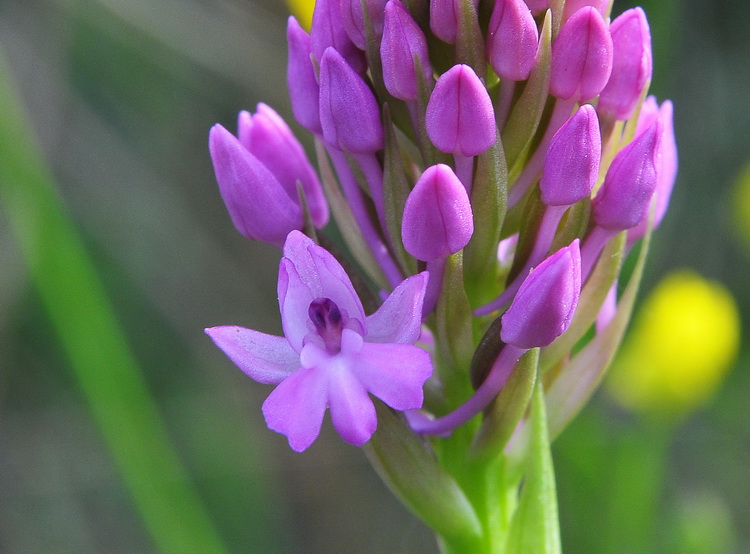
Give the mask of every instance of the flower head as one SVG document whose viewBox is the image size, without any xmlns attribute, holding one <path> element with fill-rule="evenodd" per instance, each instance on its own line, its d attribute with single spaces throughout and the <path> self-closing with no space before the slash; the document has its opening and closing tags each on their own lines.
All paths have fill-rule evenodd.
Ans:
<svg viewBox="0 0 750 554">
<path fill-rule="evenodd" d="M 378 425 L 370 393 L 394 409 L 403 410 L 421 407 L 423 399 L 422 386 L 433 372 L 429 353 L 413 345 L 420 336 L 422 305 L 427 278 L 425 274 L 418 274 L 407 279 L 397 287 L 376 313 L 367 316 L 347 274 L 333 256 L 301 233 L 294 230 L 287 238 L 279 271 L 278 293 L 284 337 L 278 337 L 235 326 L 224 326 L 207 329 L 207 333 L 237 366 L 258 382 L 278 385 L 263 404 L 263 412 L 269 428 L 287 436 L 291 447 L 301 452 L 313 443 L 319 434 L 325 410 L 330 407 L 333 425 L 345 441 L 357 445 L 367 442 Z"/>
<path fill-rule="evenodd" d="M 359 446 L 374 437 L 366 451 L 390 486 L 445 539 L 462 538 L 448 550 L 491 551 L 473 506 L 485 506 L 474 488 L 457 484 L 443 462 L 475 468 L 505 455 L 528 468 L 518 506 L 534 495 L 536 441 L 546 442 L 545 420 L 554 436 L 591 396 L 624 333 L 648 248 L 648 235 L 665 214 L 677 167 L 671 103 L 646 99 L 652 66 L 648 25 L 642 9 L 629 10 L 610 24 L 611 0 L 317 0 L 309 35 L 290 17 L 288 81 L 295 119 L 314 135 L 321 182 L 353 263 L 346 270 L 322 245 L 329 241 L 319 227 L 328 215 L 318 179 L 288 128 L 269 107 L 259 105 L 257 114 L 241 114 L 239 139 L 219 127 L 212 131 L 211 149 L 221 190 L 236 226 L 247 235 L 284 246 L 277 288 L 284 336 L 276 337 L 231 325 L 206 330 L 213 340 L 250 378 L 276 386 L 262 406 L 266 422 L 298 451 L 308 448 L 319 434 L 326 409 L 343 440 Z M 646 237 L 620 298 L 617 283 L 622 262 L 635 240 Z M 454 516 L 458 505 L 467 506 L 462 524 Z M 414 345 L 427 336 L 430 353 Z M 381 307 L 368 317 L 363 306 L 377 305 Z M 295 193 L 304 191 L 306 212 Z M 392 408 L 381 411 L 373 396 Z M 529 543 L 526 550 L 538 552 L 542 545 Z M 455 441 L 441 442 L 456 430 Z"/>
</svg>

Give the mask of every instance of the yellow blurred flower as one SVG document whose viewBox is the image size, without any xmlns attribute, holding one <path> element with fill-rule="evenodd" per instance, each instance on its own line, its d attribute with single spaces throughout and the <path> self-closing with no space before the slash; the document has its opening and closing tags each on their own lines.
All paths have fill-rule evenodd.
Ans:
<svg viewBox="0 0 750 554">
<path fill-rule="evenodd" d="M 744 167 L 734 183 L 732 208 L 733 222 L 736 231 L 749 247 L 750 245 L 750 161 Z"/>
<path fill-rule="evenodd" d="M 312 15 L 315 4 L 315 0 L 286 0 L 288 6 L 291 12 L 297 19 L 302 27 L 308 30 L 310 29 L 312 21 Z"/>
<path fill-rule="evenodd" d="M 735 358 L 739 347 L 740 333 L 739 313 L 733 297 L 721 284 L 707 280 L 692 272 L 685 270 L 670 275 L 661 282 L 644 302 L 635 318 L 631 331 L 616 362 L 608 383 L 609 391 L 622 405 L 640 413 L 662 417 L 684 414 L 706 402 L 718 386 Z"/>
</svg>

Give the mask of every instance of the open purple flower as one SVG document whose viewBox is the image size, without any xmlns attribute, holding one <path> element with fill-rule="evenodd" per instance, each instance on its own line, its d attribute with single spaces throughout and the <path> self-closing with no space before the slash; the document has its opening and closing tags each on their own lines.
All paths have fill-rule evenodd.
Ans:
<svg viewBox="0 0 750 554">
<path fill-rule="evenodd" d="M 299 452 L 308 448 L 318 437 L 326 408 L 330 408 L 333 425 L 344 440 L 358 446 L 368 441 L 378 426 L 374 406 L 367 393 L 373 394 L 395 410 L 421 408 L 423 400 L 423 383 L 433 374 L 429 353 L 413 345 L 420 336 L 422 307 L 427 279 L 426 273 L 409 277 L 398 286 L 374 315 L 366 316 L 361 302 L 343 268 L 331 254 L 300 232 L 292 231 L 287 238 L 279 271 L 278 294 L 284 337 L 278 337 L 235 326 L 222 326 L 205 329 L 212 340 L 241 370 L 260 383 L 278 385 L 263 404 L 263 412 L 269 428 L 287 436 L 292 449 Z"/>
</svg>

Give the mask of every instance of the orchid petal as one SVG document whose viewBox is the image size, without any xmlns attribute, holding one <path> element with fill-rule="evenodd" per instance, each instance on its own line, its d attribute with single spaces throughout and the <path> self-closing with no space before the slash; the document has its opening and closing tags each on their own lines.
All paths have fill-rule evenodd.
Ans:
<svg viewBox="0 0 750 554">
<path fill-rule="evenodd" d="M 299 368 L 299 356 L 290 346 L 286 339 L 237 326 L 220 326 L 206 329 L 206 333 L 213 341 L 243 372 L 256 381 L 265 384 L 278 384 Z"/>
<path fill-rule="evenodd" d="M 397 410 L 417 409 L 422 407 L 423 399 L 423 386 L 426 380 L 430 378 L 433 370 L 430 355 L 419 347 L 406 344 L 387 344 L 365 343 L 355 359 L 352 370 L 359 381 L 370 393 L 384 401 L 388 405 Z"/>
<path fill-rule="evenodd" d="M 301 452 L 308 448 L 317 438 L 320 432 L 328 398 L 328 377 L 325 369 L 317 368 L 300 369 L 279 384 L 271 393 L 263 404 L 263 412 L 268 427 L 272 430 L 287 436 L 291 448 L 297 452 Z"/>
<path fill-rule="evenodd" d="M 355 318 L 363 327 L 365 323 L 365 314 L 360 300 L 354 289 L 350 279 L 341 265 L 328 251 L 318 246 L 310 239 L 301 232 L 294 232 L 289 234 L 284 246 L 284 257 L 296 268 L 296 273 L 300 280 L 314 295 L 310 300 L 320 297 L 331 299 L 341 310 L 345 310 L 350 318 Z M 295 315 L 299 319 L 307 319 L 308 305 L 304 306 L 304 315 Z M 279 289 L 280 304 L 282 300 L 281 288 Z"/>
<path fill-rule="evenodd" d="M 367 332 L 366 341 L 374 343 L 393 343 L 414 344 L 419 338 L 421 330 L 422 307 L 428 279 L 427 271 L 410 277 L 400 283 L 376 312 L 367 318 Z"/>
<path fill-rule="evenodd" d="M 290 345 L 297 353 L 301 352 L 305 336 L 313 330 L 308 326 L 308 311 L 311 302 L 318 297 L 303 281 L 293 263 L 286 258 L 282 258 L 279 271 L 278 288 L 279 305 L 283 331 Z"/>
<path fill-rule="evenodd" d="M 335 372 L 335 376 L 330 379 L 329 400 L 332 422 L 339 435 L 347 442 L 356 446 L 360 446 L 369 440 L 377 427 L 377 419 L 374 406 L 364 386 L 347 368 L 338 367 Z M 329 366 L 328 371 L 335 369 Z"/>
</svg>

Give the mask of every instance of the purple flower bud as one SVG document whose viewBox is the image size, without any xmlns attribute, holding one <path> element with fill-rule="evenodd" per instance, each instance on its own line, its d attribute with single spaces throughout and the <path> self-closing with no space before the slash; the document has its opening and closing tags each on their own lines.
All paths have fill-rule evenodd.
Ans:
<svg viewBox="0 0 750 554">
<path fill-rule="evenodd" d="M 238 123 L 238 137 L 241 144 L 254 156 L 273 173 L 289 196 L 294 200 L 298 197 L 297 182 L 300 183 L 305 194 L 312 221 L 316 227 L 323 227 L 328 221 L 328 207 L 318 178 L 301 145 L 284 121 L 273 109 L 261 102 L 257 108 L 257 112 L 253 115 L 246 111 L 240 112 Z"/>
<path fill-rule="evenodd" d="M 292 110 L 295 118 L 302 127 L 316 135 L 322 135 L 319 113 L 319 87 L 312 62 L 310 58 L 310 37 L 301 27 L 294 16 L 289 16 L 287 28 L 288 50 L 287 80 Z"/>
<path fill-rule="evenodd" d="M 655 192 L 656 199 L 653 224 L 654 229 L 659 226 L 667 210 L 676 178 L 678 166 L 678 156 L 673 124 L 673 106 L 671 101 L 666 100 L 655 114 L 661 121 L 663 127 L 659 157 L 661 161 L 657 177 L 657 182 Z M 636 130 L 637 136 L 641 131 L 641 121 L 652 118 L 651 106 L 657 107 L 655 98 L 651 96 L 644 103 Z M 631 243 L 640 238 L 645 234 L 649 218 L 644 217 L 637 226 L 629 230 L 628 238 Z"/>
<path fill-rule="evenodd" d="M 531 271 L 522 284 L 511 305 L 502 317 L 501 340 L 506 343 L 524 349 L 547 346 L 567 330 L 575 312 L 580 295 L 581 285 L 581 260 L 578 238 L 569 245 L 559 250 L 541 263 Z"/>
<path fill-rule="evenodd" d="M 462 0 L 430 0 L 430 27 L 434 34 L 443 41 L 450 44 L 456 43 L 461 5 Z M 472 0 L 476 9 L 480 0 Z"/>
<path fill-rule="evenodd" d="M 636 226 L 647 215 L 650 202 L 656 186 L 660 163 L 659 154 L 664 125 L 658 118 L 651 126 L 618 153 L 608 171 L 603 185 L 593 202 L 593 217 L 596 224 L 605 229 L 620 231 Z"/>
<path fill-rule="evenodd" d="M 604 15 L 607 4 L 609 0 L 566 0 L 565 2 L 562 21 L 565 22 L 577 11 L 587 6 L 592 6 Z"/>
<path fill-rule="evenodd" d="M 489 24 L 487 42 L 487 56 L 495 72 L 502 78 L 514 81 L 526 80 L 534 66 L 538 43 L 538 29 L 528 6 L 521 0 L 497 0 Z"/>
<path fill-rule="evenodd" d="M 647 20 L 642 8 L 638 7 L 626 11 L 612 22 L 610 29 L 614 49 L 612 74 L 607 84 L 601 92 L 597 106 L 599 113 L 611 116 L 618 120 L 625 120 L 630 118 L 652 73 L 651 37 Z"/>
<path fill-rule="evenodd" d="M 405 206 L 402 227 L 402 238 L 405 249 L 418 260 L 430 261 L 446 257 L 459 251 L 467 245 L 473 233 L 473 215 L 466 189 L 449 166 L 443 164 L 439 164 L 426 169 L 407 198 Z"/>
<path fill-rule="evenodd" d="M 543 12 L 548 8 L 550 4 L 550 0 L 525 0 L 525 2 L 533 14 L 536 15 Z"/>
<path fill-rule="evenodd" d="M 259 160 L 247 151 L 237 139 L 223 127 L 217 124 L 210 130 L 209 147 L 220 192 L 234 224 L 238 231 L 248 238 L 281 245 L 290 231 L 302 228 L 303 222 L 300 207 L 287 193 L 272 172 Z"/>
<path fill-rule="evenodd" d="M 430 82 L 432 78 L 432 70 L 429 59 L 429 54 L 424 34 L 401 2 L 397 0 L 390 0 L 385 8 L 385 18 L 380 52 L 382 61 L 383 77 L 386 88 L 391 95 L 402 100 L 416 100 L 418 96 L 418 81 L 414 61 L 415 56 L 419 58 L 423 75 Z"/>
<path fill-rule="evenodd" d="M 320 66 L 320 114 L 324 140 L 329 144 L 341 150 L 354 153 L 373 153 L 383 148 L 383 132 L 378 103 L 373 93 L 361 77 L 352 69 L 335 49 L 329 47 L 323 54 Z"/>
<path fill-rule="evenodd" d="M 545 204 L 553 206 L 564 206 L 571 205 L 589 196 L 597 179 L 601 156 L 601 136 L 596 110 L 589 104 L 585 104 L 560 128 L 554 136 L 547 151 L 540 183 L 541 197 Z"/>
<path fill-rule="evenodd" d="M 467 65 L 456 65 L 441 76 L 438 80 L 429 100 L 426 111 L 426 128 L 429 138 L 438 149 L 447 153 L 460 154 L 467 157 L 479 155 L 489 149 L 496 140 L 496 127 L 492 103 L 486 88 L 471 67 Z"/>
<path fill-rule="evenodd" d="M 658 226 L 666 213 L 678 170 L 678 155 L 673 122 L 673 104 L 669 99 L 662 103 L 660 110 L 660 119 L 663 126 L 663 132 L 660 151 L 661 155 L 661 162 L 656 191 L 657 196 L 654 226 Z"/>
<path fill-rule="evenodd" d="M 612 71 L 613 53 L 612 39 L 606 23 L 600 12 L 592 7 L 585 7 L 576 12 L 562 27 L 558 36 L 552 46 L 552 54 L 550 84 L 550 91 L 553 96 L 566 100 L 571 99 L 577 102 L 588 100 L 598 95 L 606 84 Z"/>
<path fill-rule="evenodd" d="M 363 13 L 361 0 L 340 0 L 340 9 L 344 27 L 347 34 L 351 40 L 359 49 L 366 50 L 366 30 L 364 13 Z M 387 0 L 365 0 L 369 19 L 372 25 L 375 36 L 378 39 L 382 36 L 384 20 L 384 10 Z"/>
<path fill-rule="evenodd" d="M 655 95 L 649 95 L 642 104 L 639 114 L 636 126 L 636 130 L 633 136 L 638 136 L 644 131 L 659 117 L 660 109 L 657 101 Z"/>
<path fill-rule="evenodd" d="M 317 0 L 314 11 L 310 36 L 311 51 L 318 63 L 322 63 L 322 56 L 328 47 L 334 47 L 339 53 L 357 73 L 364 73 L 366 66 L 364 55 L 350 39 L 345 29 L 339 4 L 341 0 Z"/>
</svg>

